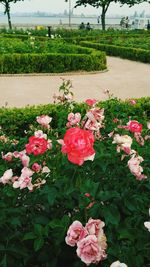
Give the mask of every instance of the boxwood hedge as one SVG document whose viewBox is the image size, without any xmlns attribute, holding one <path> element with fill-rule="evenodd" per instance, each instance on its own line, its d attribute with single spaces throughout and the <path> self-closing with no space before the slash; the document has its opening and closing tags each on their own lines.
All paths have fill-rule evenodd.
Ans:
<svg viewBox="0 0 150 267">
<path fill-rule="evenodd" d="M 57 53 L 48 53 L 36 54 L 32 53 L 28 54 L 6 54 L 0 55 L 0 74 L 30 73 L 58 73 L 72 71 L 77 71 L 81 70 L 88 71 L 97 71 L 106 69 L 106 56 L 104 52 L 97 51 L 92 49 L 81 52 L 83 48 L 79 47 L 79 50 L 77 47 L 77 54 L 73 54 Z"/>
<path fill-rule="evenodd" d="M 133 60 L 139 61 L 147 63 L 150 63 L 150 50 L 146 50 L 138 48 L 132 48 L 119 46 L 104 44 L 94 43 L 86 41 L 82 41 L 81 40 L 80 45 L 87 47 L 93 48 L 101 51 L 105 51 L 107 55 L 115 56 L 119 56 L 119 57 L 128 59 Z"/>
</svg>

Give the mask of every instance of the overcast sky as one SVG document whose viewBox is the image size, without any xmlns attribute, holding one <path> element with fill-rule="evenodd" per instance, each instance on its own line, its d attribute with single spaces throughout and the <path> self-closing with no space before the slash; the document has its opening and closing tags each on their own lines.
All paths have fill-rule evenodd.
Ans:
<svg viewBox="0 0 150 267">
<path fill-rule="evenodd" d="M 11 4 L 11 12 L 32 12 L 41 11 L 55 13 L 63 12 L 66 8 L 68 11 L 68 3 L 65 2 L 65 0 L 24 0 L 24 2 L 20 1 L 14 4 Z M 146 14 L 150 14 L 150 4 L 146 3 L 143 3 L 139 5 L 135 5 L 134 7 L 130 8 L 126 5 L 125 5 L 121 7 L 120 6 L 119 4 L 114 4 L 114 3 L 110 5 L 110 6 L 107 13 L 109 15 L 117 15 L 115 14 L 124 15 L 130 15 L 134 13 L 135 10 L 139 13 L 141 13 L 144 9 Z M 86 14 L 97 14 L 101 13 L 97 9 L 90 6 L 85 7 L 87 8 L 81 7 L 79 7 L 74 10 L 74 13 L 79 14 L 83 13 Z M 76 1 L 74 0 L 70 0 L 73 8 L 74 5 Z M 3 11 L 3 7 L 0 3 L 0 11 Z"/>
</svg>

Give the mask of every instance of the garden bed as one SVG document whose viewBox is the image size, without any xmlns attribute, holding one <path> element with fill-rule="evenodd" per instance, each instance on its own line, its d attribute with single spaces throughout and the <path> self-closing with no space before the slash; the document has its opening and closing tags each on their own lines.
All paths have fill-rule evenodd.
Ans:
<svg viewBox="0 0 150 267">
<path fill-rule="evenodd" d="M 60 89 L 61 95 L 55 98 L 56 104 L 18 109 L 5 108 L 0 110 L 1 131 L 0 138 L 0 148 L 2 155 L 0 162 L 0 208 L 1 212 L 0 227 L 1 231 L 0 248 L 0 254 L 1 266 L 22 267 L 28 266 L 33 267 L 58 267 L 62 266 L 69 267 L 83 267 L 86 260 L 78 251 L 84 241 L 93 240 L 92 248 L 96 246 L 96 255 L 88 257 L 89 263 L 98 263 L 98 266 L 108 267 L 115 261 L 123 262 L 129 267 L 148 267 L 150 250 L 148 229 L 144 226 L 144 222 L 149 220 L 149 193 L 150 187 L 149 176 L 150 172 L 149 163 L 150 142 L 149 137 L 150 125 L 150 99 L 129 100 L 124 102 L 115 98 L 98 103 L 93 99 L 89 99 L 84 103 L 78 104 L 73 101 L 69 81 L 64 81 Z M 77 238 L 73 239 L 74 235 L 71 236 L 71 229 L 75 231 L 76 220 L 78 221 Z M 78 241 L 80 229 L 84 230 L 85 235 L 79 236 L 82 240 Z M 76 245 L 78 249 L 76 257 Z M 132 161 L 136 162 L 136 167 Z"/>
<path fill-rule="evenodd" d="M 73 71 L 82 71 L 80 70 L 89 71 L 97 71 L 106 69 L 106 57 L 105 53 L 97 51 L 93 49 L 84 48 L 79 46 L 66 44 L 66 43 L 58 39 L 58 40 L 41 42 L 38 40 L 36 40 L 32 37 L 25 41 L 18 39 L 1 38 L 0 41 L 1 46 L 0 47 L 1 54 L 0 57 L 0 74 L 27 73 L 59 73 Z"/>
</svg>

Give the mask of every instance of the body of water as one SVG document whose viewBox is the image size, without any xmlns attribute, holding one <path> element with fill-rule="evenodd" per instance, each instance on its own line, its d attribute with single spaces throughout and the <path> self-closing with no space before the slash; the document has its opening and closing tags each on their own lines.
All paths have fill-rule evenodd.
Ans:
<svg viewBox="0 0 150 267">
<path fill-rule="evenodd" d="M 69 24 L 69 18 L 67 17 L 35 17 L 17 16 L 11 16 L 12 24 L 16 24 L 20 25 L 24 24 L 33 25 L 56 25 L 65 24 Z M 86 24 L 88 21 L 89 23 L 95 25 L 93 24 L 98 25 L 97 18 L 89 17 L 72 17 L 71 20 L 71 24 L 78 24 L 78 25 L 82 22 L 83 22 Z M 120 19 L 116 18 L 106 18 L 106 24 L 113 25 L 119 25 L 120 23 Z M 7 24 L 7 16 L 0 16 L 0 24 Z"/>
</svg>

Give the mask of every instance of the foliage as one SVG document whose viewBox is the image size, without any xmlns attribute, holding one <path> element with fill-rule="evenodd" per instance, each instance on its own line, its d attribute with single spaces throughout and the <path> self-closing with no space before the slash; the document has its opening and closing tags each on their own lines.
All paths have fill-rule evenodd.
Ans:
<svg viewBox="0 0 150 267">
<path fill-rule="evenodd" d="M 121 162 L 120 155 L 116 153 L 116 148 L 108 134 L 114 130 L 118 133 L 123 134 L 128 134 L 128 130 L 118 128 L 114 118 L 118 119 L 121 125 L 128 123 L 128 117 L 133 120 L 137 120 L 143 124 L 143 130 L 142 135 L 144 136 L 148 134 L 147 123 L 150 117 L 150 98 L 135 101 L 136 105 L 131 105 L 129 100 L 125 102 L 115 99 L 111 99 L 99 103 L 98 106 L 105 109 L 105 127 L 101 129 L 102 140 L 96 140 L 94 146 L 96 153 L 94 161 L 85 162 L 82 166 L 77 166 L 69 162 L 66 156 L 61 154 L 60 145 L 55 141 L 65 136 L 68 113 L 73 112 L 80 112 L 83 119 L 88 108 L 87 104 L 79 104 L 72 102 L 67 102 L 66 98 L 69 91 L 65 88 L 71 84 L 64 82 L 60 90 L 65 92 L 66 95 L 58 98 L 61 102 L 57 104 L 35 107 L 27 107 L 23 109 L 9 109 L 5 108 L 0 110 L 1 124 L 1 128 L 0 148 L 4 155 L 8 152 L 20 151 L 24 149 L 29 137 L 37 130 L 42 129 L 52 141 L 53 147 L 44 155 L 40 155 L 36 156 L 30 155 L 30 168 L 35 161 L 42 165 L 44 160 L 51 172 L 44 177 L 47 182 L 38 189 L 30 193 L 27 188 L 22 190 L 13 188 L 9 185 L 0 185 L 0 207 L 1 211 L 0 228 L 1 232 L 0 247 L 0 251 L 1 267 L 20 267 L 57 267 L 61 266 L 70 267 L 80 267 L 84 266 L 76 256 L 74 249 L 67 246 L 64 241 L 68 227 L 74 220 L 78 220 L 85 224 L 89 217 L 102 219 L 106 223 L 105 230 L 108 246 L 108 259 L 101 264 L 96 265 L 107 267 L 115 260 L 119 260 L 126 263 L 130 267 L 148 267 L 150 250 L 149 239 L 149 234 L 144 226 L 144 221 L 148 219 L 149 197 L 149 192 L 150 186 L 149 179 L 138 181 L 129 171 L 127 167 L 127 157 Z M 143 166 L 145 175 L 149 175 L 149 159 L 150 144 L 149 140 L 145 141 L 145 145 L 141 146 L 134 140 L 133 146 L 144 158 Z M 5 170 L 12 168 L 17 174 L 20 170 L 20 162 L 17 158 L 10 162 L 0 159 L 0 176 L 2 176 Z M 52 116 L 51 128 L 46 130 L 36 123 L 36 117 L 45 114 Z M 37 177 L 43 175 L 36 173 Z M 89 193 L 89 198 L 86 193 Z M 93 202 L 91 206 L 88 205 Z"/>
<path fill-rule="evenodd" d="M 118 56 L 122 58 L 126 58 L 131 60 L 142 61 L 140 62 L 150 63 L 150 50 L 146 50 L 138 48 L 134 48 L 128 47 L 120 46 L 105 44 L 94 43 L 90 42 L 83 41 L 79 43 L 81 44 L 80 45 L 87 47 L 93 48 L 101 51 L 105 51 L 107 55 L 116 56 Z"/>
<path fill-rule="evenodd" d="M 41 42 L 38 40 L 34 40 L 34 37 L 33 37 L 26 41 L 22 41 L 21 39 L 17 39 L 1 38 L 0 41 L 1 46 L 0 47 L 1 56 L 0 57 L 0 73 L 43 73 L 48 72 L 54 73 L 72 71 L 76 71 L 83 70 L 88 71 L 101 70 L 106 69 L 106 58 L 105 53 L 96 51 L 96 50 L 85 48 L 78 46 L 74 45 L 70 45 L 60 40 L 49 41 Z"/>
</svg>

